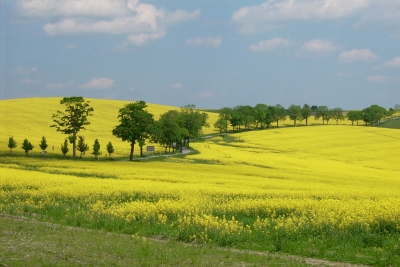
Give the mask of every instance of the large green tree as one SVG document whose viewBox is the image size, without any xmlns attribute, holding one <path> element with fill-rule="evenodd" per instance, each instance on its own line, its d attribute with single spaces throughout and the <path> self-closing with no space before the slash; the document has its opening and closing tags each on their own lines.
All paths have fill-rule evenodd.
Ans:
<svg viewBox="0 0 400 267">
<path fill-rule="evenodd" d="M 363 119 L 363 112 L 361 111 L 351 110 L 353 111 L 349 111 L 346 115 L 346 116 L 352 123 L 352 125 L 354 125 L 354 121 L 356 121 L 358 126 L 358 121 Z"/>
<path fill-rule="evenodd" d="M 214 123 L 214 127 L 218 129 L 219 129 L 221 135 L 222 131 L 227 132 L 228 126 L 228 121 L 226 119 L 222 118 L 218 118 L 218 120 Z"/>
<path fill-rule="evenodd" d="M 130 143 L 130 160 L 133 160 L 134 147 L 135 143 L 143 140 L 149 136 L 151 132 L 151 126 L 154 122 L 153 115 L 146 110 L 145 109 L 147 106 L 146 102 L 142 101 L 138 101 L 135 103 L 131 103 L 127 104 L 119 110 L 118 116 L 120 124 L 116 126 L 112 131 L 113 135 L 121 139 Z"/>
<path fill-rule="evenodd" d="M 182 114 L 176 110 L 170 110 L 160 116 L 159 120 L 155 122 L 151 138 L 152 142 L 158 143 L 165 148 L 166 153 L 168 148 L 169 150 L 177 148 L 182 152 L 183 140 L 188 135 L 188 131 L 183 126 L 184 123 Z"/>
<path fill-rule="evenodd" d="M 189 105 L 182 106 L 180 110 L 183 120 L 183 128 L 187 129 L 188 134 L 185 139 L 186 139 L 187 143 L 187 148 L 191 147 L 190 146 L 190 139 L 199 137 L 202 133 L 202 127 L 209 127 L 209 126 L 208 122 L 207 124 L 208 114 L 204 112 L 201 112 L 197 109 L 196 108 L 194 104 L 189 104 Z"/>
<path fill-rule="evenodd" d="M 331 111 L 331 113 L 332 119 L 336 120 L 336 125 L 337 125 L 339 120 L 344 120 L 345 116 L 343 114 L 343 110 L 341 108 L 337 107 L 338 108 L 333 108 Z"/>
<path fill-rule="evenodd" d="M 323 125 L 325 121 L 329 122 L 329 120 L 331 117 L 331 112 L 327 106 L 319 106 L 317 109 L 315 116 L 315 119 L 317 120 L 322 117 Z"/>
<path fill-rule="evenodd" d="M 370 124 L 371 125 L 376 123 L 380 123 L 380 122 L 384 117 L 386 113 L 386 109 L 380 106 L 376 105 L 371 105 L 370 107 L 366 108 L 362 111 L 363 113 L 363 119 L 366 124 Z"/>
<path fill-rule="evenodd" d="M 265 123 L 268 129 L 272 123 L 278 120 L 278 112 L 276 108 L 277 107 L 272 106 L 268 106 L 266 110 Z"/>
<path fill-rule="evenodd" d="M 94 109 L 89 105 L 90 101 L 85 101 L 83 97 L 79 96 L 75 96 L 71 97 L 64 97 L 59 103 L 66 106 L 65 112 L 58 110 L 52 117 L 55 124 L 50 126 L 55 128 L 64 134 L 69 135 L 71 143 L 73 144 L 73 158 L 76 159 L 76 143 L 77 135 L 80 131 L 85 129 L 84 125 L 85 126 L 90 124 L 87 117 L 92 116 Z"/>
<path fill-rule="evenodd" d="M 265 104 L 258 103 L 253 109 L 254 113 L 254 120 L 256 129 L 257 129 L 259 125 L 261 129 L 263 129 L 265 124 L 267 111 L 268 106 Z"/>
<path fill-rule="evenodd" d="M 300 106 L 292 104 L 289 108 L 288 107 L 287 113 L 290 119 L 294 121 L 294 126 L 296 126 L 296 122 L 302 120 L 302 112 Z"/>
</svg>

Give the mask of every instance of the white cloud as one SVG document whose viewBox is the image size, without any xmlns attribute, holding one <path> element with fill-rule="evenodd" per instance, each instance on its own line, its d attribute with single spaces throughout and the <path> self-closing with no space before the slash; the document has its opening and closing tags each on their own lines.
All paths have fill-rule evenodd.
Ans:
<svg viewBox="0 0 400 267">
<path fill-rule="evenodd" d="M 52 90 L 56 89 L 60 89 L 69 88 L 73 86 L 74 82 L 75 81 L 70 81 L 66 83 L 47 83 L 45 87 L 47 89 L 52 89 Z"/>
<path fill-rule="evenodd" d="M 30 69 L 20 66 L 13 69 L 12 73 L 15 74 L 20 74 L 25 75 L 35 73 L 38 69 L 38 67 L 34 67 L 28 68 Z"/>
<path fill-rule="evenodd" d="M 373 61 L 379 58 L 379 56 L 375 54 L 371 51 L 368 49 L 364 49 L 356 50 L 358 49 L 354 49 L 349 51 L 344 51 L 339 54 L 339 62 L 343 63 L 362 62 L 368 62 Z"/>
<path fill-rule="evenodd" d="M 287 39 L 277 38 L 272 38 L 274 39 L 264 40 L 259 42 L 258 44 L 254 45 L 254 44 L 249 46 L 249 50 L 257 52 L 258 51 L 270 51 L 275 50 L 281 48 L 285 48 L 291 46 L 292 43 Z"/>
<path fill-rule="evenodd" d="M 311 56 L 322 55 L 330 53 L 336 51 L 338 48 L 335 44 L 327 40 L 316 39 L 303 43 L 300 49 L 300 55 L 303 56 Z"/>
<path fill-rule="evenodd" d="M 40 83 L 43 81 L 39 79 L 37 80 L 25 79 L 21 81 L 21 85 L 22 84 L 30 85 Z"/>
<path fill-rule="evenodd" d="M 182 87 L 181 83 L 175 83 L 173 84 L 172 85 L 171 83 L 170 88 L 175 89 L 181 89 Z"/>
<path fill-rule="evenodd" d="M 367 80 L 372 82 L 379 83 L 385 82 L 389 80 L 389 77 L 381 75 L 377 75 L 373 76 L 369 76 L 368 75 Z"/>
<path fill-rule="evenodd" d="M 78 86 L 79 88 L 84 89 L 106 89 L 111 87 L 114 86 L 114 80 L 107 78 L 95 78 L 90 81 L 84 84 Z"/>
<path fill-rule="evenodd" d="M 370 5 L 370 0 L 315 0 L 311 1 L 299 0 L 269 0 L 261 5 L 253 6 L 245 6 L 234 12 L 231 19 L 239 25 L 239 31 L 243 33 L 247 33 L 251 34 L 256 32 L 273 28 L 283 22 L 294 20 L 310 20 L 333 19 L 351 16 L 362 11 Z"/>
<path fill-rule="evenodd" d="M 385 67 L 400 68 L 400 57 L 395 57 L 397 58 L 393 58 L 393 59 L 388 61 L 384 63 L 383 64 L 384 68 Z"/>
<path fill-rule="evenodd" d="M 166 27 L 172 24 L 198 18 L 200 15 L 200 10 L 196 10 L 192 12 L 179 9 L 173 12 L 168 11 L 149 4 L 139 3 L 139 0 L 86 0 L 82 1 L 72 0 L 65 0 L 61 1 L 53 0 L 21 0 L 17 2 L 16 9 L 17 13 L 21 16 L 39 18 L 52 19 L 52 21 L 44 25 L 43 29 L 45 33 L 52 36 L 63 35 L 71 35 L 95 33 L 100 34 L 128 34 L 124 47 L 130 44 L 135 46 L 142 45 L 148 41 L 162 38 L 166 32 Z M 53 21 L 54 16 L 57 20 Z"/>
<path fill-rule="evenodd" d="M 221 36 L 211 37 L 213 36 L 207 36 L 209 37 L 201 38 L 188 39 L 185 44 L 189 45 L 198 46 L 218 47 L 222 44 L 223 37 Z"/>
</svg>

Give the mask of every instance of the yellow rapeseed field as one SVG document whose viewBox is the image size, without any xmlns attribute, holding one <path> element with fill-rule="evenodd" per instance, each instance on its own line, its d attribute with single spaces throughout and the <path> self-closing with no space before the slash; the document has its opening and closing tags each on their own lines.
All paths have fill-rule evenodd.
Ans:
<svg viewBox="0 0 400 267">
<path fill-rule="evenodd" d="M 42 136 L 45 136 L 49 145 L 47 151 L 53 153 L 52 147 L 54 146 L 54 153 L 61 155 L 60 147 L 66 136 L 49 126 L 53 124 L 52 115 L 58 110 L 65 111 L 65 106 L 60 104 L 61 97 L 54 97 L 50 98 L 33 98 L 2 100 L 0 102 L 0 123 L 1 127 L 0 132 L 3 137 L 0 141 L 0 152 L 7 151 L 8 137 L 13 136 L 19 146 L 14 150 L 17 152 L 24 152 L 20 147 L 25 137 L 34 145 L 34 149 L 31 153 L 35 153 L 39 154 L 41 150 L 39 146 Z M 103 155 L 106 155 L 106 144 L 111 141 L 115 150 L 114 156 L 120 156 L 129 155 L 130 145 L 113 136 L 111 132 L 114 127 L 119 124 L 117 116 L 120 108 L 127 104 L 137 100 L 128 101 L 95 99 L 85 98 L 94 109 L 93 116 L 89 117 L 90 125 L 86 126 L 86 130 L 82 130 L 78 135 L 83 135 L 91 150 L 95 139 L 99 139 L 101 146 Z M 149 112 L 153 114 L 155 119 L 158 119 L 160 115 L 170 110 L 179 110 L 179 107 L 166 106 L 147 103 Z M 216 113 L 208 113 L 210 125 L 214 124 L 218 117 Z M 204 134 L 216 133 L 215 127 L 203 128 Z M 139 146 L 134 153 L 139 155 Z M 156 151 L 165 151 L 161 147 Z"/>
<path fill-rule="evenodd" d="M 285 244 L 298 242 L 296 253 L 303 249 L 309 251 L 314 242 L 320 242 L 320 247 L 330 248 L 343 243 L 337 236 L 344 236 L 349 240 L 354 240 L 355 254 L 360 255 L 364 250 L 372 251 L 380 257 L 386 253 L 390 254 L 397 253 L 400 228 L 400 136 L 398 130 L 359 126 L 327 125 L 252 131 L 203 139 L 190 145 L 199 152 L 182 157 L 172 157 L 157 161 L 126 162 L 57 160 L 25 157 L 0 157 L 0 209 L 4 212 L 30 212 L 59 220 L 68 224 L 102 228 L 113 231 L 140 232 L 150 235 L 164 235 L 187 241 L 204 242 L 214 242 L 224 245 L 269 243 L 276 250 L 285 249 Z M 39 120 L 38 129 L 44 129 L 49 123 L 49 115 L 57 105 L 45 111 L 46 119 Z M 376 235 L 394 238 L 396 242 L 376 241 Z M 25 127 L 22 119 L 15 119 L 14 131 Z M 30 125 L 32 138 L 35 134 L 40 141 L 41 131 Z M 101 102 L 92 101 L 96 110 L 102 110 Z M 98 117 L 91 127 L 100 127 L 102 120 Z M 117 110 L 122 101 L 111 101 Z M 23 133 L 13 132 L 14 136 L 22 137 Z M 49 137 L 56 139 L 58 135 L 49 133 Z M 344 246 L 343 253 L 351 250 Z M 104 122 L 108 127 L 114 123 Z M 2 139 L 2 150 L 6 150 Z"/>
</svg>

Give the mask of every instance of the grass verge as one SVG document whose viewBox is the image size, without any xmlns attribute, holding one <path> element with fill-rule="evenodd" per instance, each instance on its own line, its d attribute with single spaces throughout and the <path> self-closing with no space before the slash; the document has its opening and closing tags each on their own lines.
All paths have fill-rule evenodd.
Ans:
<svg viewBox="0 0 400 267">
<path fill-rule="evenodd" d="M 345 266 L 318 260 L 314 261 L 310 259 L 267 253 L 256 253 L 248 251 L 228 250 L 209 245 L 195 245 L 166 240 L 148 239 L 138 236 L 112 234 L 102 231 L 90 230 L 82 228 L 70 227 L 41 222 L 21 216 L 13 216 L 0 214 L 0 266 L 129 266 L 307 266 L 311 265 L 324 266 Z"/>
</svg>

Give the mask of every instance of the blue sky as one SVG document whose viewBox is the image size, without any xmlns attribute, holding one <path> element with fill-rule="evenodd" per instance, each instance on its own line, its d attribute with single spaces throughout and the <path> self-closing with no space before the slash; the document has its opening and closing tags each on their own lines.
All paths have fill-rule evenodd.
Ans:
<svg viewBox="0 0 400 267">
<path fill-rule="evenodd" d="M 81 95 L 85 97 L 128 100 L 179 106 L 194 104 L 200 108 L 220 108 L 226 106 L 266 104 L 271 105 L 280 104 L 286 107 L 292 104 L 326 105 L 331 108 L 360 109 L 376 104 L 389 108 L 400 103 L 400 0 L 341 0 L 197 1 L 172 0 L 168 1 L 108 0 L 1 0 L 1 78 L 0 99 L 35 97 Z"/>
</svg>

